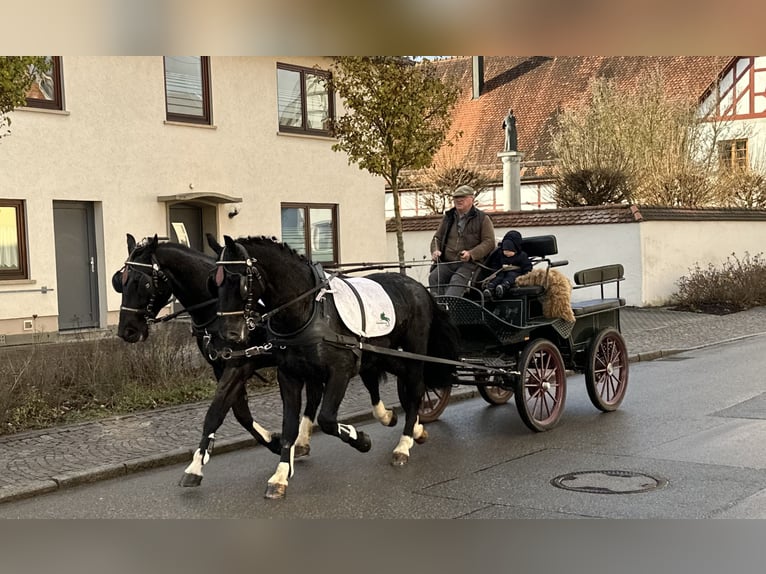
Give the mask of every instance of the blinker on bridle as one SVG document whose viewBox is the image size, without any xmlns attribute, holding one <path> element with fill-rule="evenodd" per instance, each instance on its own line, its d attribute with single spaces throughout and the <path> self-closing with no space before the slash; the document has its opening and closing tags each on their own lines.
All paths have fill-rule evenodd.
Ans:
<svg viewBox="0 0 766 574">
<path fill-rule="evenodd" d="M 266 288 L 265 282 L 261 273 L 256 265 L 257 259 L 248 257 L 247 259 L 232 261 L 220 260 L 216 261 L 217 270 L 215 276 L 215 283 L 218 287 L 222 286 L 225 276 L 225 266 L 230 265 L 245 265 L 245 273 L 240 280 L 240 295 L 245 302 L 244 309 L 235 311 L 217 311 L 217 316 L 221 317 L 230 316 L 243 316 L 246 324 L 249 331 L 253 331 L 261 320 L 260 314 L 254 311 L 253 279 L 257 280 L 262 293 Z M 225 253 L 222 249 L 221 256 Z"/>
<path fill-rule="evenodd" d="M 128 278 L 128 273 L 131 267 L 141 267 L 151 269 L 151 284 L 150 299 L 145 310 L 128 307 L 121 305 L 120 310 L 131 312 L 144 315 L 146 322 L 151 324 L 154 320 L 154 307 L 160 280 L 168 282 L 167 276 L 161 270 L 156 260 L 152 256 L 152 263 L 150 264 L 131 261 L 129 260 L 125 261 L 121 276 L 122 286 L 126 285 Z M 136 269 L 140 274 L 147 275 L 140 270 Z"/>
</svg>

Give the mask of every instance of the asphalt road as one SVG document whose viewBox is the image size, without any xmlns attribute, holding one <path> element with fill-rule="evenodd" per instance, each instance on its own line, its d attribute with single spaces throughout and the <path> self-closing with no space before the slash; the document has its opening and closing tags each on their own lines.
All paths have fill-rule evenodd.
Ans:
<svg viewBox="0 0 766 574">
<path fill-rule="evenodd" d="M 556 518 L 766 518 L 766 452 L 761 447 L 766 436 L 766 398 L 762 375 L 766 369 L 765 336 L 759 336 L 741 341 L 683 353 L 655 361 L 632 364 L 628 392 L 622 407 L 614 413 L 601 414 L 588 401 L 582 376 L 570 376 L 566 409 L 558 427 L 546 433 L 533 434 L 522 423 L 513 404 L 490 408 L 479 397 L 450 405 L 439 421 L 428 426 L 430 441 L 413 449 L 410 464 L 399 470 L 388 463 L 402 426 L 390 430 L 375 423 L 363 425 L 374 441 L 371 451 L 363 454 L 320 432 L 314 434 L 311 457 L 298 461 L 285 501 L 264 500 L 265 483 L 277 465 L 276 457 L 259 446 L 212 457 L 200 488 L 176 487 L 185 463 L 0 505 L 0 518 Z M 551 480 L 571 473 L 588 484 L 626 491 L 623 480 L 640 482 L 639 492 L 606 494 L 556 488 Z"/>
</svg>

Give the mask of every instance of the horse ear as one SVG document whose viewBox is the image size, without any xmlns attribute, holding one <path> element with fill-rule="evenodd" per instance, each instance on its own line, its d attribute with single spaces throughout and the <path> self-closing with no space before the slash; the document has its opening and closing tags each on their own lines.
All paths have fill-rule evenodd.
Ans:
<svg viewBox="0 0 766 574">
<path fill-rule="evenodd" d="M 215 255 L 220 255 L 223 248 L 217 241 L 214 235 L 210 233 L 206 233 L 207 240 L 208 244 L 212 250 L 217 254 Z"/>
<path fill-rule="evenodd" d="M 136 245 L 136 241 L 133 235 L 129 233 L 127 233 L 127 240 L 128 254 L 130 255 L 135 247 Z"/>
<path fill-rule="evenodd" d="M 231 236 L 225 235 L 224 234 L 224 239 L 226 247 L 232 248 L 234 247 L 235 241 Z"/>
</svg>

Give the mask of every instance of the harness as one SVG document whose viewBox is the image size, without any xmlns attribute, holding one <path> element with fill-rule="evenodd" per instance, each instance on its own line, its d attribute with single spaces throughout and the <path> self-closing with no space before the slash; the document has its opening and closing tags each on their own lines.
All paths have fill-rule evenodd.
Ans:
<svg viewBox="0 0 766 574">
<path fill-rule="evenodd" d="M 268 344 L 250 347 L 240 351 L 225 348 L 219 353 L 213 350 L 216 358 L 220 357 L 226 360 L 241 357 L 250 357 L 269 352 L 276 346 L 282 349 L 292 346 L 303 346 L 315 344 L 323 340 L 331 331 L 325 322 L 316 320 L 321 316 L 325 316 L 324 299 L 324 292 L 327 288 L 331 277 L 327 277 L 319 262 L 311 265 L 315 286 L 283 304 L 265 313 L 260 313 L 255 310 L 256 304 L 252 281 L 257 281 L 262 293 L 266 288 L 266 283 L 254 257 L 248 257 L 243 260 L 226 261 L 222 260 L 217 261 L 216 284 L 222 285 L 226 265 L 244 265 L 246 271 L 240 281 L 240 294 L 245 301 L 244 309 L 233 311 L 217 311 L 218 317 L 242 316 L 249 331 L 253 331 L 261 324 L 265 325 Z M 272 317 L 287 308 L 315 294 L 321 293 L 314 298 L 309 318 L 296 329 L 290 332 L 278 332 L 272 326 L 271 321 Z"/>
</svg>

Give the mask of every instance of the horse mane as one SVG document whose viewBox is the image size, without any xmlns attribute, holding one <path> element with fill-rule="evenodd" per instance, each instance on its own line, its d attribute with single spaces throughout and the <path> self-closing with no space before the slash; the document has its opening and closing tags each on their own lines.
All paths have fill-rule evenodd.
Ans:
<svg viewBox="0 0 766 574">
<path fill-rule="evenodd" d="M 211 263 L 215 261 L 215 257 L 210 255 L 193 249 L 181 243 L 169 241 L 158 241 L 154 249 L 161 249 L 168 252 L 173 253 L 193 254 L 201 259 L 209 261 Z M 152 239 L 148 237 L 141 240 L 136 246 L 134 250 L 130 255 L 132 259 L 143 255 L 149 246 L 149 240 Z"/>
<path fill-rule="evenodd" d="M 236 240 L 246 247 L 251 245 L 258 246 L 271 246 L 276 247 L 279 251 L 284 252 L 308 264 L 308 259 L 286 243 L 280 241 L 275 237 L 270 237 L 262 235 L 260 236 L 253 236 L 241 237 Z"/>
</svg>

